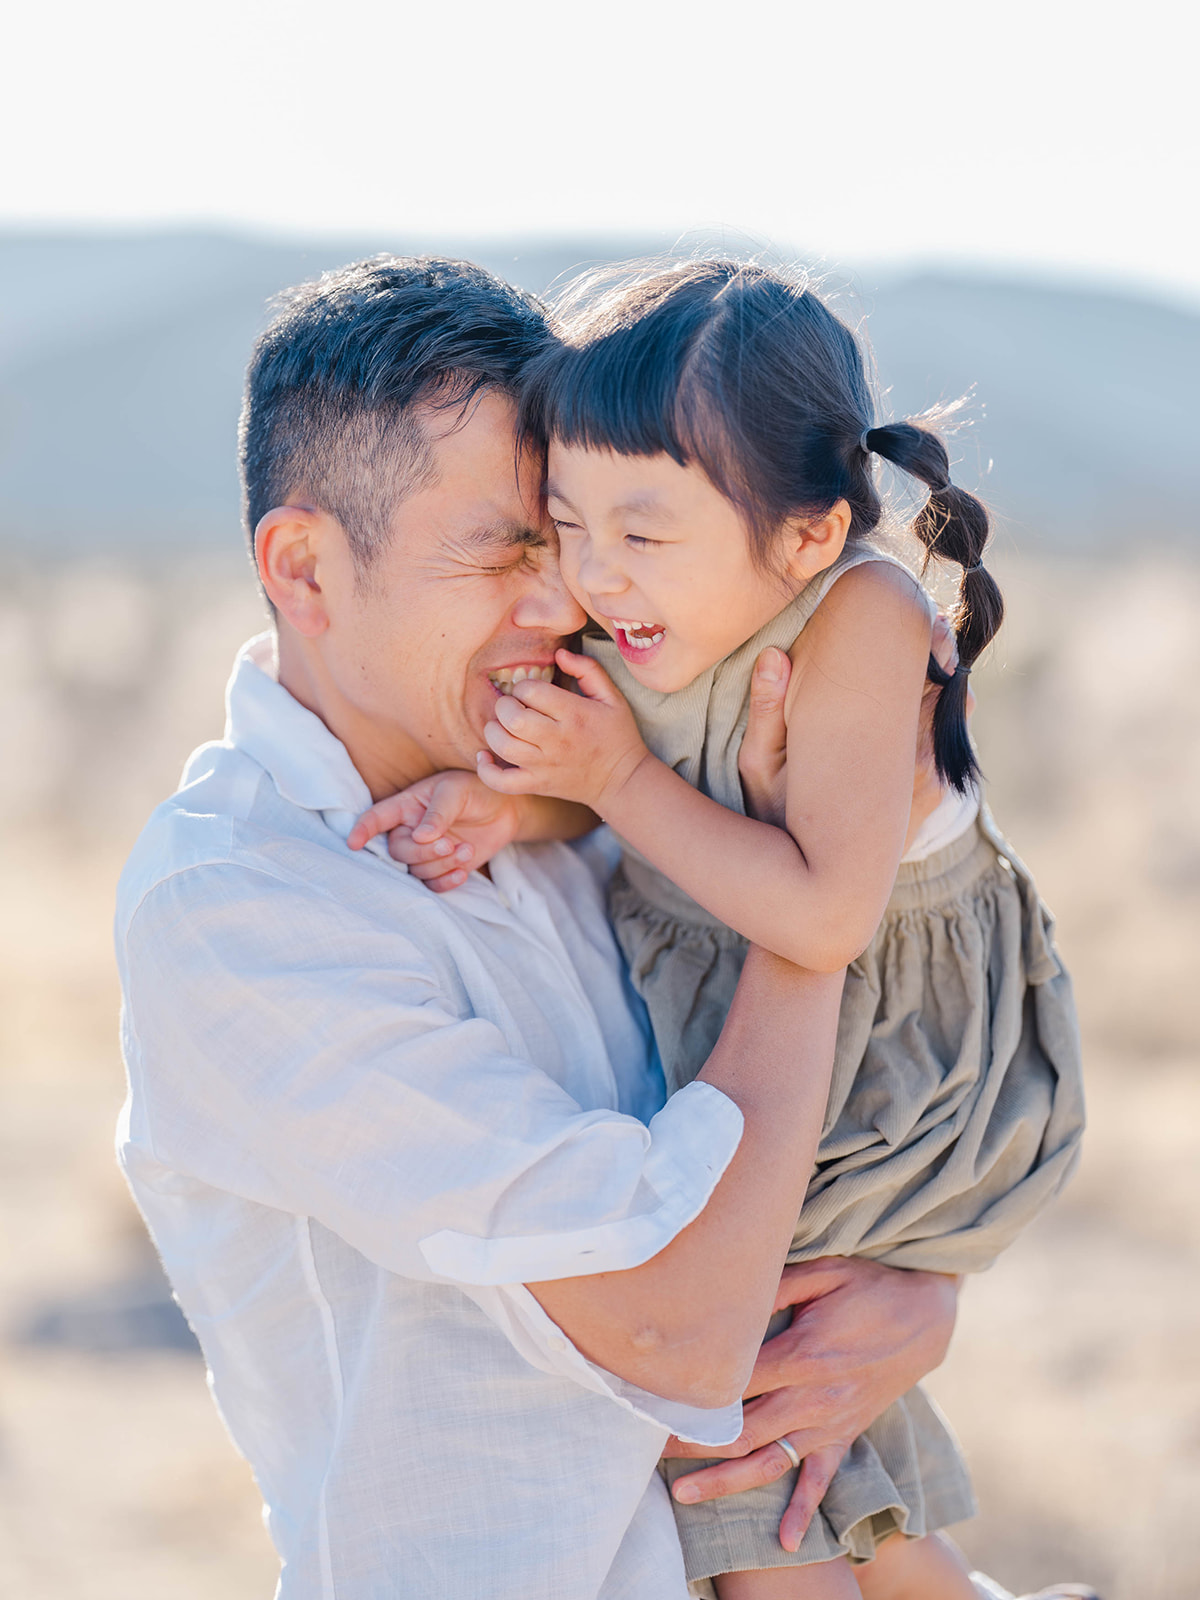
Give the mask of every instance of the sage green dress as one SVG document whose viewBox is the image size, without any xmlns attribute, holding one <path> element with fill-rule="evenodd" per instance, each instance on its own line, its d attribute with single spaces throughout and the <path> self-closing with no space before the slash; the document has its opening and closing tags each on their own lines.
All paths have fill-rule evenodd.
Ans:
<svg viewBox="0 0 1200 1600">
<path fill-rule="evenodd" d="M 847 974 L 829 1102 L 816 1163 L 788 1260 L 858 1255 L 897 1267 L 959 1273 L 983 1270 L 1063 1185 L 1076 1164 L 1084 1118 L 1078 1033 L 1069 980 L 1053 947 L 1053 924 L 1026 870 L 983 810 L 963 835 L 923 860 L 901 863 L 893 895 L 873 941 Z M 714 1593 L 704 1581 L 723 1572 L 820 1562 L 842 1555 L 869 1561 L 879 1541 L 896 1531 L 916 1537 L 974 1514 L 973 1492 L 956 1440 L 931 1400 L 917 1387 L 892 1406 L 852 1445 L 797 1553 L 782 1550 L 777 1528 L 795 1485 L 795 1472 L 763 1489 L 692 1507 L 674 1506 L 689 1577 L 697 1594 Z M 741 970 L 747 946 L 623 841 L 623 854 L 610 891 L 610 913 L 635 985 L 647 1003 L 670 1092 L 693 1079 L 716 1043 Z M 737 766 L 754 660 L 768 644 L 789 649 L 835 579 L 855 564 L 892 559 L 862 545 L 848 552 L 740 649 L 675 694 L 648 690 L 633 677 L 611 638 L 586 637 L 584 644 L 629 701 L 649 748 L 695 787 L 736 813 L 745 809 Z M 669 1482 L 700 1463 L 668 1460 L 662 1468 Z"/>
</svg>

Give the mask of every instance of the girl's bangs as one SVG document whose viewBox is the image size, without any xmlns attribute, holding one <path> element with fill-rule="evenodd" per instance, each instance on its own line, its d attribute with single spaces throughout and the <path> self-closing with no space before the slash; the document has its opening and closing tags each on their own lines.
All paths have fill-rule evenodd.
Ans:
<svg viewBox="0 0 1200 1600">
<path fill-rule="evenodd" d="M 705 395 L 694 357 L 698 329 L 665 328 L 654 318 L 616 330 L 585 346 L 564 345 L 542 358 L 526 392 L 521 431 L 545 444 L 552 442 L 633 457 L 668 456 L 681 466 L 698 465 L 719 491 L 751 516 L 758 509 L 750 504 L 717 406 Z"/>
</svg>

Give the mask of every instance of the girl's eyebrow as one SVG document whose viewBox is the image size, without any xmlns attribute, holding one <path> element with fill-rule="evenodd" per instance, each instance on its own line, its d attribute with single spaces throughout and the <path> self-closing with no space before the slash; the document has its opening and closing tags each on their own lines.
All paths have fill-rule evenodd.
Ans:
<svg viewBox="0 0 1200 1600">
<path fill-rule="evenodd" d="M 647 516 L 659 521 L 670 521 L 675 519 L 669 506 L 663 502 L 660 496 L 655 491 L 647 490 L 635 492 L 617 505 L 616 510 L 639 516 Z"/>
<path fill-rule="evenodd" d="M 636 491 L 612 508 L 617 512 L 650 517 L 660 521 L 674 521 L 673 514 L 668 506 L 664 505 L 659 495 L 652 490 Z M 552 480 L 547 480 L 545 487 L 546 498 L 558 501 L 575 515 L 579 515 L 579 511 Z"/>
<path fill-rule="evenodd" d="M 578 510 L 564 494 L 552 479 L 547 479 L 545 486 L 545 493 L 547 500 L 554 499 L 560 502 L 578 516 Z"/>
</svg>

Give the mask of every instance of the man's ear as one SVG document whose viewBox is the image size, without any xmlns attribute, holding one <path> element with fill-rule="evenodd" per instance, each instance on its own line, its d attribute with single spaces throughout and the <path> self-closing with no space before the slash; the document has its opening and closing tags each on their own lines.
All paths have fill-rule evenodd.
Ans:
<svg viewBox="0 0 1200 1600">
<path fill-rule="evenodd" d="M 804 584 L 833 564 L 842 553 L 850 529 L 852 514 L 847 501 L 840 498 L 825 516 L 817 518 L 794 518 L 785 527 L 785 557 L 788 576 L 797 583 Z"/>
<path fill-rule="evenodd" d="M 268 511 L 260 520 L 255 531 L 255 555 L 262 585 L 276 612 L 304 637 L 316 637 L 329 627 L 329 614 L 319 580 L 319 574 L 328 518 L 308 508 L 283 505 Z"/>
</svg>

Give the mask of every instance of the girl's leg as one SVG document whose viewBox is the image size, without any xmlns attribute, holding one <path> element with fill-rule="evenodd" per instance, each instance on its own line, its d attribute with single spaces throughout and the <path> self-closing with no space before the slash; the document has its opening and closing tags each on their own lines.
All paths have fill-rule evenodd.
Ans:
<svg viewBox="0 0 1200 1600">
<path fill-rule="evenodd" d="M 894 1535 L 879 1546 L 874 1561 L 854 1567 L 854 1575 L 864 1600 L 979 1600 L 960 1553 L 950 1540 L 937 1533 L 916 1540 Z"/>
<path fill-rule="evenodd" d="M 860 1600 L 860 1590 L 849 1562 L 842 1557 L 831 1561 L 779 1568 L 763 1569 L 723 1575 L 713 1580 L 720 1600 Z"/>
</svg>

